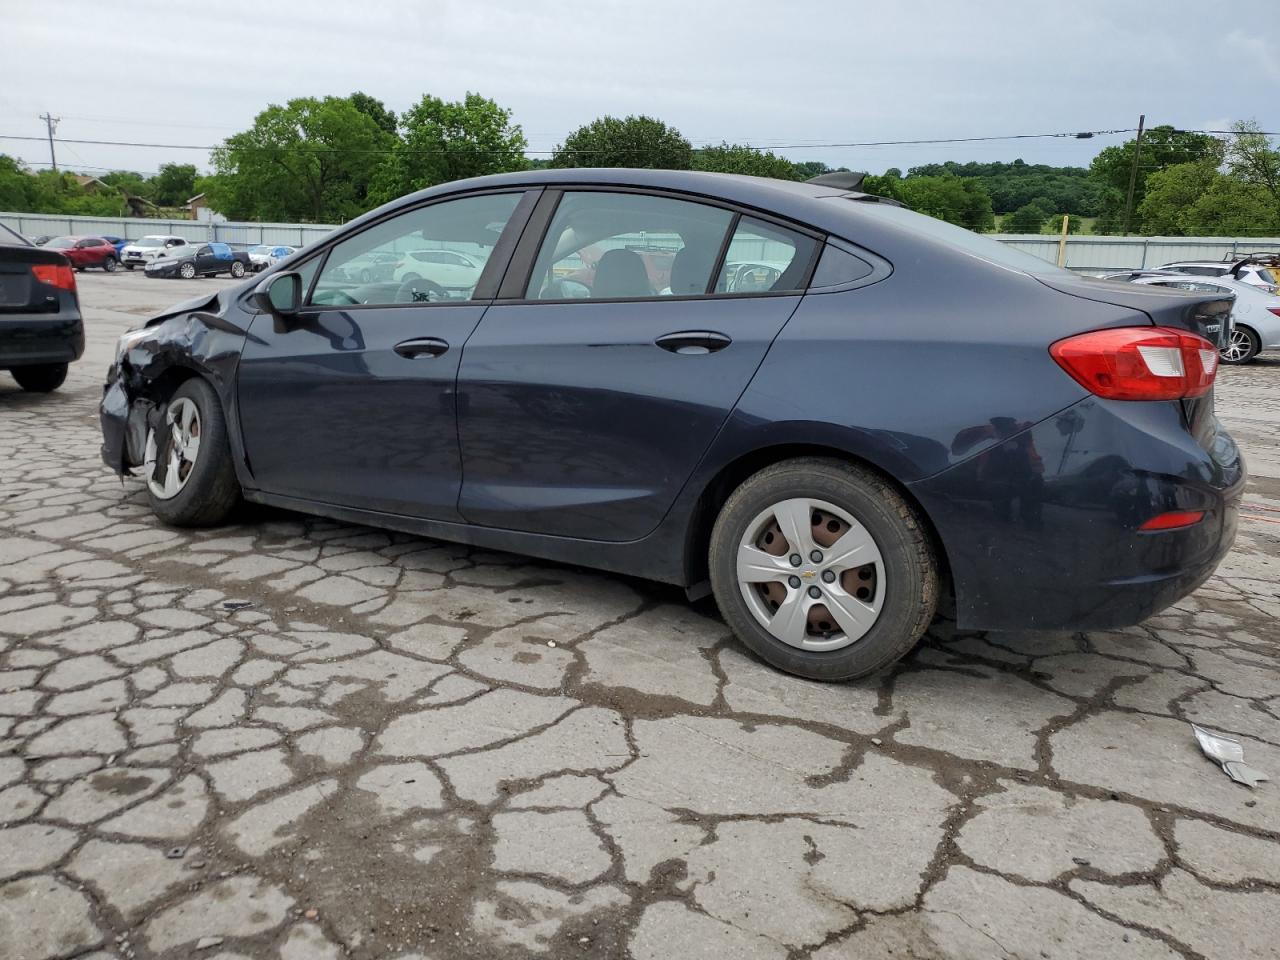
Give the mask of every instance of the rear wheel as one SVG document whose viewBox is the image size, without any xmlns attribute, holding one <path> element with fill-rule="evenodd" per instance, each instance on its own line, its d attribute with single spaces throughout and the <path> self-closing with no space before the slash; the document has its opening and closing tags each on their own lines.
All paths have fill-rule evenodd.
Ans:
<svg viewBox="0 0 1280 960">
<path fill-rule="evenodd" d="M 61 386 L 65 380 L 68 372 L 68 363 L 60 364 L 47 364 L 18 367 L 10 371 L 14 378 L 22 389 L 29 392 L 50 392 Z"/>
<path fill-rule="evenodd" d="M 209 383 L 194 377 L 182 384 L 170 398 L 162 423 L 147 430 L 143 470 L 152 511 L 163 521 L 174 526 L 205 526 L 217 524 L 226 518 L 240 500 L 240 490 L 232 462 L 226 425 L 220 402 Z"/>
<path fill-rule="evenodd" d="M 709 562 L 713 591 L 725 619 L 749 649 L 778 669 L 811 679 L 834 681 L 865 677 L 901 657 L 918 641 L 934 615 L 938 590 L 937 566 L 927 533 L 915 511 L 887 482 L 869 470 L 842 461 L 804 458 L 785 461 L 759 471 L 733 492 L 719 514 L 712 534 Z"/>
<path fill-rule="evenodd" d="M 1233 364 L 1246 364 L 1252 361 L 1260 350 L 1261 346 L 1259 336 L 1247 327 L 1237 325 L 1233 328 L 1227 345 L 1220 349 L 1220 358 L 1224 363 Z"/>
</svg>

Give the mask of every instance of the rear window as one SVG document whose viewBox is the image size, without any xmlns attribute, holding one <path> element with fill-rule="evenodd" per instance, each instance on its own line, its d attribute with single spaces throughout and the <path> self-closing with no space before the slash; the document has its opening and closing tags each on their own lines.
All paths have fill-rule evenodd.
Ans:
<svg viewBox="0 0 1280 960">
<path fill-rule="evenodd" d="M 1003 243 L 943 221 L 892 205 L 837 197 L 832 199 L 857 203 L 859 215 L 883 222 L 887 225 L 909 230 L 948 245 L 969 255 L 1005 268 L 1032 275 L 1056 276 L 1073 275 L 1069 271 Z"/>
<path fill-rule="evenodd" d="M 1269 269 L 1263 268 L 1257 268 L 1256 271 L 1257 275 L 1262 282 L 1275 285 L 1276 281 L 1274 274 Z"/>
</svg>

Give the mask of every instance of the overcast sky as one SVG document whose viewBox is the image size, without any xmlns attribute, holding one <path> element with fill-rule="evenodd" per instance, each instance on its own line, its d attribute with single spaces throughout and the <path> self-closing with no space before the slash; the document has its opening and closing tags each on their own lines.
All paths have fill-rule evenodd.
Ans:
<svg viewBox="0 0 1280 960">
<path fill-rule="evenodd" d="M 603 114 L 647 113 L 673 124 L 697 145 L 723 140 L 775 147 L 786 156 L 874 172 L 949 159 L 1085 164 L 1102 147 L 1132 135 L 934 145 L 802 149 L 792 145 L 1044 133 L 1136 127 L 1137 116 L 1186 128 L 1217 129 L 1237 119 L 1256 119 L 1268 130 L 1280 130 L 1280 19 L 1256 5 L 1246 15 L 1211 16 L 1203 0 L 971 0 L 841 0 L 830 2 L 736 0 L 592 0 L 586 3 L 492 0 L 393 2 L 389 0 L 261 0 L 250 4 L 153 0 L 136 5 L 68 0 L 0 0 L 0 135 L 44 136 L 43 112 L 60 116 L 59 138 L 207 145 L 248 126 L 262 107 L 297 97 L 365 91 L 400 112 L 426 92 L 451 100 L 475 90 L 513 110 L 534 151 L 549 151 L 572 129 Z M 66 167 L 153 170 L 166 161 L 208 163 L 204 151 L 59 143 L 58 158 Z M 0 149 L 33 164 L 48 164 L 48 144 L 0 138 Z"/>
</svg>

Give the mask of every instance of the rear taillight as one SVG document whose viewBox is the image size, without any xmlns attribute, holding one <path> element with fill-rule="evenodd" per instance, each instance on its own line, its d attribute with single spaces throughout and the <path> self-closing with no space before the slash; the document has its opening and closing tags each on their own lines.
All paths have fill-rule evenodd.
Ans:
<svg viewBox="0 0 1280 960">
<path fill-rule="evenodd" d="M 58 288 L 74 292 L 77 288 L 73 269 L 70 265 L 58 264 L 36 264 L 31 266 L 31 271 L 36 280 Z"/>
<path fill-rule="evenodd" d="M 1280 316 L 1280 307 L 1268 307 L 1267 310 L 1274 315 Z"/>
<path fill-rule="evenodd" d="M 1206 339 L 1182 330 L 1164 327 L 1128 327 L 1094 331 L 1067 338 L 1051 345 L 1050 354 L 1064 370 L 1086 389 L 1100 397 L 1117 400 L 1173 400 L 1203 396 L 1212 388 L 1218 364 L 1217 348 Z"/>
<path fill-rule="evenodd" d="M 1202 520 L 1204 516 L 1203 511 L 1169 511 L 1152 517 L 1142 524 L 1139 529 L 1145 531 L 1159 531 L 1181 529 L 1194 525 Z"/>
</svg>

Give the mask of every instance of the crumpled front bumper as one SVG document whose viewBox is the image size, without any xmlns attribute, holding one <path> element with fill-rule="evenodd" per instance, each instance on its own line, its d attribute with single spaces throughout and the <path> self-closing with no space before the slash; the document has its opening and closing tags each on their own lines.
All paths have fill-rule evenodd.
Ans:
<svg viewBox="0 0 1280 960">
<path fill-rule="evenodd" d="M 160 406 L 145 397 L 132 398 L 117 367 L 112 365 L 99 407 L 99 413 L 103 439 L 100 452 L 103 462 L 120 476 L 132 476 L 132 468 L 143 464 L 147 430 L 163 412 Z"/>
</svg>

